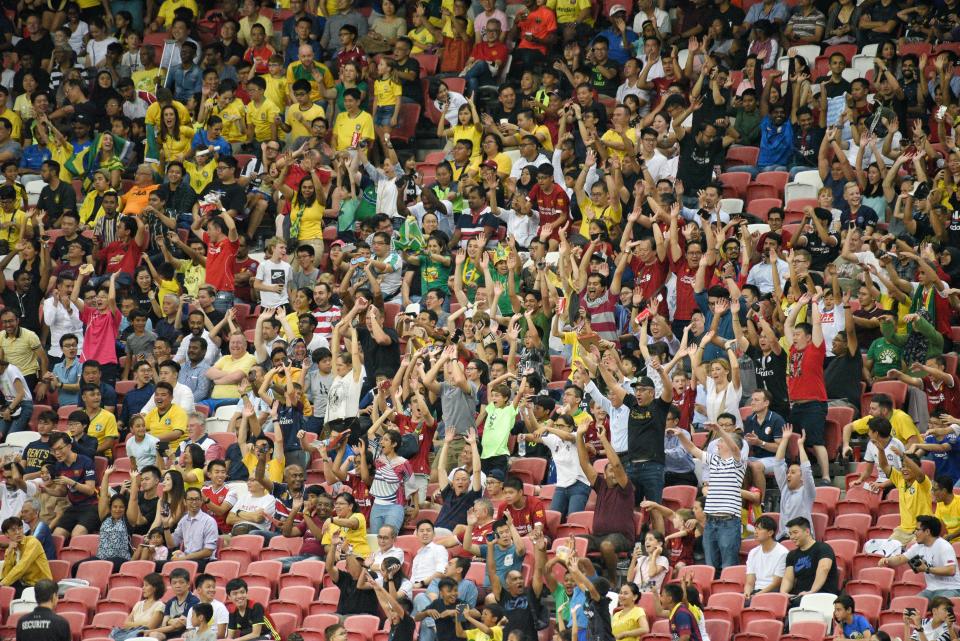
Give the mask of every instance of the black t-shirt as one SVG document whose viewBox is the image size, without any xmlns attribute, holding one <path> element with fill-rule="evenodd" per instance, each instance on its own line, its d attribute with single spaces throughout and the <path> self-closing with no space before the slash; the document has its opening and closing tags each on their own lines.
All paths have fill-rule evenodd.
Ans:
<svg viewBox="0 0 960 641">
<path fill-rule="evenodd" d="M 145 535 L 149 530 L 155 519 L 159 501 L 159 495 L 151 499 L 146 497 L 143 492 L 139 492 L 137 498 L 138 505 L 142 516 L 145 522 L 140 525 L 131 526 L 131 530 L 133 534 Z"/>
<path fill-rule="evenodd" d="M 828 74 L 817 79 L 817 84 L 825 83 L 826 93 L 828 98 L 834 98 L 849 92 L 851 88 L 850 82 L 842 78 L 840 82 L 834 82 L 831 75 Z"/>
<path fill-rule="evenodd" d="M 415 629 L 415 621 L 409 615 L 405 614 L 403 619 L 399 622 L 392 625 L 388 634 L 388 641 L 413 641 Z"/>
<path fill-rule="evenodd" d="M 859 352 L 852 357 L 849 353 L 837 355 L 830 359 L 829 363 L 824 371 L 824 382 L 828 398 L 846 400 L 856 407 L 860 406 L 860 384 L 862 377 L 862 358 Z"/>
<path fill-rule="evenodd" d="M 56 190 L 52 189 L 49 185 L 44 187 L 40 194 L 37 206 L 38 209 L 46 211 L 51 224 L 59 218 L 65 210 L 70 210 L 77 211 L 76 193 L 71 184 L 61 181 Z M 54 243 L 54 252 L 57 251 L 58 244 L 63 237 L 62 236 Z M 56 259 L 60 256 L 55 253 L 52 255 Z M 84 239 L 89 243 L 91 241 Z"/>
<path fill-rule="evenodd" d="M 750 347 L 747 352 L 754 364 L 758 389 L 762 389 L 768 391 L 772 397 L 770 408 L 785 417 L 789 415 L 789 409 L 786 376 L 787 353 L 782 349 L 779 355 L 771 351 L 766 357 L 758 347 Z"/>
<path fill-rule="evenodd" d="M 512 596 L 504 587 L 498 600 L 508 621 L 507 630 L 518 630 L 522 633 L 524 641 L 534 641 L 538 640 L 537 625 L 537 613 L 540 609 L 539 598 L 531 588 L 526 588 L 519 596 Z"/>
<path fill-rule="evenodd" d="M 721 89 L 721 94 L 724 99 L 720 104 L 714 102 L 713 91 L 707 86 L 701 91 L 702 107 L 693 112 L 693 121 L 694 127 L 698 127 L 701 123 L 715 123 L 717 119 L 727 116 L 727 106 L 730 96 L 730 90 L 725 88 Z"/>
<path fill-rule="evenodd" d="M 680 160 L 677 177 L 683 181 L 685 194 L 696 194 L 698 190 L 703 189 L 711 181 L 714 166 L 719 163 L 721 147 L 719 139 L 715 139 L 712 144 L 705 146 L 698 143 L 694 134 L 688 133 L 680 140 Z"/>
<path fill-rule="evenodd" d="M 366 391 L 373 386 L 376 372 L 388 372 L 391 376 L 400 368 L 400 356 L 399 337 L 395 329 L 383 327 L 383 332 L 391 338 L 391 342 L 388 346 L 377 343 L 370 331 L 365 327 L 361 327 L 358 331 L 358 337 L 363 352 L 368 384 L 363 385 Z"/>
<path fill-rule="evenodd" d="M 39 440 L 35 440 L 25 446 L 21 455 L 23 462 L 25 473 L 39 472 L 43 465 L 49 462 L 53 463 L 49 442 Z"/>
<path fill-rule="evenodd" d="M 628 421 L 628 455 L 625 463 L 637 460 L 650 460 L 661 464 L 665 463 L 664 446 L 665 423 L 668 411 L 673 405 L 657 397 L 648 406 L 640 406 L 638 401 L 633 394 L 627 394 L 624 399 L 624 403 L 630 410 Z M 635 497 L 638 501 L 644 497 Z"/>
<path fill-rule="evenodd" d="M 828 544 L 818 541 L 806 550 L 794 549 L 789 552 L 786 559 L 786 566 L 794 569 L 794 582 L 791 594 L 797 595 L 801 592 L 809 592 L 815 579 L 819 562 L 823 559 L 830 559 L 832 563 L 826 580 L 818 592 L 836 594 L 838 593 L 837 566 L 834 552 Z"/>
<path fill-rule="evenodd" d="M 611 78 L 607 78 L 600 72 L 600 67 L 596 65 L 591 66 L 591 78 L 590 85 L 600 93 L 611 97 L 615 96 L 619 85 L 620 67 L 615 61 L 608 59 L 603 65 L 605 69 L 615 68 L 618 73 Z"/>
<path fill-rule="evenodd" d="M 235 210 L 242 217 L 245 209 L 246 199 L 245 190 L 237 183 L 224 184 L 218 180 L 214 180 L 205 188 L 201 194 L 201 199 L 211 193 L 215 193 L 219 195 L 221 204 L 225 210 Z"/>
<path fill-rule="evenodd" d="M 58 237 L 54 242 L 53 248 L 51 250 L 51 255 L 54 260 L 62 260 L 66 263 L 68 244 L 78 241 L 83 247 L 85 255 L 92 255 L 93 244 L 91 240 L 79 234 L 75 239 L 69 240 L 62 236 Z M 42 194 L 41 199 L 42 202 Z"/>
<path fill-rule="evenodd" d="M 412 71 L 415 75 L 414 80 L 401 80 L 402 97 L 407 98 L 419 104 L 423 104 L 423 96 L 420 78 L 420 64 L 415 58 L 411 57 L 404 63 L 398 63 L 398 69 L 402 72 Z"/>
<path fill-rule="evenodd" d="M 713 12 L 713 18 L 722 18 L 728 25 L 730 29 L 742 25 L 745 19 L 745 12 L 740 8 L 732 4 L 724 11 L 714 7 Z"/>
<path fill-rule="evenodd" d="M 44 33 L 39 39 L 35 40 L 29 37 L 21 39 L 14 48 L 19 56 L 29 54 L 33 56 L 34 63 L 38 65 L 42 60 L 46 60 L 51 58 L 54 47 L 54 43 L 49 33 Z"/>
<path fill-rule="evenodd" d="M 594 641 L 615 641 L 612 631 L 612 626 L 610 608 L 610 599 L 605 594 L 601 594 L 600 601 L 595 601 L 588 596 L 585 603 L 584 609 L 584 613 L 588 620 L 588 638 Z"/>
<path fill-rule="evenodd" d="M 16 626 L 16 641 L 71 641 L 72 636 L 69 624 L 65 619 L 48 608 L 43 606 L 38 606 L 31 612 L 21 617 Z"/>
<path fill-rule="evenodd" d="M 820 237 L 817 233 L 811 233 L 807 235 L 807 243 L 803 248 L 807 250 L 811 255 L 811 261 L 810 270 L 821 272 L 825 269 L 827 264 L 831 263 L 839 255 L 840 239 L 839 234 L 829 234 L 837 239 L 837 245 L 831 246 L 822 241 Z"/>
<path fill-rule="evenodd" d="M 85 116 L 92 125 L 99 131 L 109 131 L 109 121 L 107 120 L 105 111 L 101 106 L 91 100 L 85 100 L 84 102 L 73 105 L 76 116 L 81 115 Z"/>
<path fill-rule="evenodd" d="M 444 618 L 434 619 L 436 630 L 436 637 L 437 641 L 458 641 L 458 637 L 456 634 L 455 621 L 454 617 L 442 617 Z M 442 614 L 447 611 L 456 610 L 458 606 L 467 606 L 465 602 L 458 600 L 454 605 L 447 605 L 439 598 L 429 604 L 428 609 L 433 609 Z M 465 621 L 461 618 L 461 622 Z"/>
<path fill-rule="evenodd" d="M 279 636 L 273 635 L 274 630 L 266 616 L 262 605 L 249 600 L 245 612 L 241 615 L 238 610 L 232 608 L 229 614 L 228 630 L 237 632 L 235 636 L 243 636 L 251 633 L 253 625 L 257 624 L 261 624 L 260 635 L 258 638 L 279 638 Z"/>
<path fill-rule="evenodd" d="M 336 613 L 342 615 L 361 614 L 368 614 L 378 616 L 378 602 L 374 590 L 366 590 L 358 589 L 356 580 L 346 570 L 339 570 L 338 578 L 334 583 L 340 590 L 340 595 Z"/>
</svg>

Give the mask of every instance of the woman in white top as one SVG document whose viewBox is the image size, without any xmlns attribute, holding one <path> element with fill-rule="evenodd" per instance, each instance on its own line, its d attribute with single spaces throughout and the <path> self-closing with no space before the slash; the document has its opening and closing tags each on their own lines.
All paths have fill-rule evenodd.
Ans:
<svg viewBox="0 0 960 641">
<path fill-rule="evenodd" d="M 540 442 L 550 449 L 556 468 L 556 490 L 551 502 L 550 509 L 560 512 L 564 519 L 567 514 L 583 511 L 589 498 L 591 486 L 580 465 L 576 444 L 577 425 L 569 414 L 560 414 L 555 421 L 542 424 L 538 423 L 529 404 L 524 403 L 522 414 L 527 430 L 533 434 L 519 436 L 530 442 Z M 560 404 L 557 411 L 562 411 L 566 407 Z"/>
<path fill-rule="evenodd" d="M 716 423 L 720 414 L 729 413 L 735 417 L 738 427 L 742 427 L 742 420 L 739 410 L 742 393 L 739 365 L 736 353 L 733 348 L 734 341 L 729 341 L 726 346 L 727 350 L 727 359 L 715 359 L 706 365 L 701 362 L 703 349 L 714 336 L 714 332 L 710 331 L 703 336 L 698 347 L 690 356 L 692 369 L 697 383 L 705 388 L 706 394 L 705 405 L 696 409 L 707 416 L 707 423 Z"/>
<path fill-rule="evenodd" d="M 86 46 L 87 61 L 86 62 L 87 67 L 95 67 L 105 59 L 108 46 L 118 41 L 110 35 L 101 19 L 93 19 L 89 25 L 89 39 Z"/>
<path fill-rule="evenodd" d="M 330 347 L 336 375 L 329 388 L 325 420 L 326 423 L 354 418 L 358 415 L 362 384 L 363 380 L 359 341 L 356 328 L 349 326 L 355 314 L 351 314 L 334 327 L 331 338 Z M 340 352 L 341 333 L 348 325 L 351 336 L 349 343 L 350 349 L 349 355 Z"/>
<path fill-rule="evenodd" d="M 246 534 L 261 530 L 268 531 L 272 529 L 271 521 L 276 511 L 276 502 L 273 496 L 267 492 L 263 485 L 254 478 L 249 478 L 247 482 L 248 496 L 239 499 L 227 515 L 226 522 L 233 527 L 232 534 Z"/>
<path fill-rule="evenodd" d="M 643 592 L 652 592 L 659 593 L 664 582 L 670 573 L 669 561 L 663 554 L 665 543 L 663 534 L 657 531 L 649 530 L 646 535 L 642 546 L 638 543 L 634 548 L 626 580 L 633 583 Z"/>
<path fill-rule="evenodd" d="M 142 632 L 155 629 L 159 627 L 163 618 L 164 606 L 162 599 L 165 589 L 162 577 L 156 573 L 149 573 L 143 579 L 142 593 L 143 599 L 134 605 L 124 623 L 114 628 L 109 637 L 115 641 L 120 641 L 142 636 Z"/>
</svg>

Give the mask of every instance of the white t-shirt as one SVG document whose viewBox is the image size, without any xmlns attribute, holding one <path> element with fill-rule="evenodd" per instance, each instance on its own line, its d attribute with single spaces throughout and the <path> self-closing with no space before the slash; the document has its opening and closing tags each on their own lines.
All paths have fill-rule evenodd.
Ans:
<svg viewBox="0 0 960 641">
<path fill-rule="evenodd" d="M 952 590 L 960 590 L 960 575 L 957 571 L 957 557 L 952 545 L 942 538 L 938 538 L 929 546 L 917 543 L 906 550 L 905 555 L 908 559 L 915 557 L 921 557 L 928 566 L 933 567 L 953 566 L 955 570 L 954 574 L 947 576 L 941 576 L 930 573 L 925 575 L 926 587 L 927 591 Z"/>
<path fill-rule="evenodd" d="M 827 311 L 824 308 L 824 304 L 821 300 L 819 304 L 820 308 L 822 329 L 827 356 L 834 356 L 832 349 L 832 342 L 839 332 L 845 330 L 845 309 L 840 305 L 835 305 L 831 310 Z"/>
<path fill-rule="evenodd" d="M 16 396 L 17 392 L 14 384 L 16 380 L 20 380 L 25 394 L 23 400 L 32 402 L 32 394 L 23 374 L 16 366 L 9 363 L 1 376 L 0 374 L 0 390 L 8 404 L 12 402 Z M 13 417 L 19 416 L 22 410 L 22 405 L 18 405 L 17 409 L 12 414 Z"/>
<path fill-rule="evenodd" d="M 351 371 L 345 376 L 338 376 L 334 378 L 328 390 L 327 408 L 325 422 L 357 416 L 362 387 L 363 377 L 359 381 L 355 381 L 353 372 Z"/>
<path fill-rule="evenodd" d="M 19 517 L 22 507 L 29 497 L 35 496 L 37 492 L 37 488 L 34 481 L 26 481 L 26 491 L 16 488 L 12 491 L 8 489 L 5 483 L 0 483 L 0 523 L 7 518 L 14 516 Z"/>
<path fill-rule="evenodd" d="M 904 445 L 897 439 L 892 437 L 884 450 L 889 465 L 895 469 L 902 470 L 902 462 L 899 453 L 905 450 Z M 876 463 L 878 454 L 878 450 L 872 441 L 869 441 L 863 456 L 864 462 Z M 882 482 L 887 480 L 887 476 L 879 466 L 875 465 L 874 468 L 877 474 L 877 483 Z"/>
<path fill-rule="evenodd" d="M 746 566 L 746 574 L 753 574 L 755 578 L 754 590 L 760 590 L 769 586 L 775 577 L 783 577 L 785 570 L 785 565 L 788 549 L 778 542 L 770 552 L 764 552 L 760 546 L 751 549 L 748 555 Z"/>
<path fill-rule="evenodd" d="M 92 39 L 88 40 L 86 47 L 87 59 L 87 67 L 94 67 L 106 58 L 108 46 L 119 41 L 111 36 L 99 41 Z"/>
<path fill-rule="evenodd" d="M 270 494 L 266 494 L 260 497 L 255 497 L 248 495 L 238 501 L 230 511 L 236 513 L 243 511 L 252 512 L 261 509 L 268 518 L 272 518 L 275 514 L 276 508 L 276 498 Z M 248 521 L 242 521 L 236 524 L 246 523 L 260 529 L 270 529 L 271 527 L 269 520 L 259 523 Z"/>
<path fill-rule="evenodd" d="M 138 442 L 134 437 L 126 441 L 126 452 L 128 456 L 136 461 L 137 469 L 142 471 L 146 466 L 156 465 L 157 459 L 157 452 L 156 447 L 160 440 L 148 433 L 146 433 L 142 442 Z"/>
<path fill-rule="evenodd" d="M 78 341 L 78 350 L 82 353 L 84 327 L 79 315 L 79 309 L 71 303 L 68 310 L 53 297 L 48 297 L 43 302 L 43 321 L 50 329 L 51 340 L 49 354 L 60 359 L 63 355 L 59 342 L 62 336 L 69 334 L 74 334 Z"/>
<path fill-rule="evenodd" d="M 742 396 L 742 388 L 736 388 L 731 380 L 723 391 L 718 391 L 714 379 L 708 375 L 705 382 L 706 398 L 706 414 L 709 422 L 717 422 L 719 415 L 723 413 L 728 413 L 734 416 L 738 427 L 743 427 L 742 419 L 739 412 L 739 407 Z"/>
<path fill-rule="evenodd" d="M 557 475 L 556 486 L 567 488 L 579 481 L 589 486 L 590 484 L 580 465 L 577 448 L 574 442 L 566 441 L 555 435 L 547 433 L 541 437 L 541 441 L 550 449 L 555 462 Z"/>
<path fill-rule="evenodd" d="M 268 285 L 281 285 L 280 293 L 264 290 L 260 290 L 261 307 L 266 308 L 273 308 L 285 305 L 289 302 L 287 286 L 291 276 L 290 264 L 284 261 L 276 262 L 269 260 L 265 260 L 258 265 L 255 278 Z"/>
<path fill-rule="evenodd" d="M 229 612 L 224 604 L 218 600 L 214 599 L 210 604 L 213 610 L 213 616 L 212 625 L 229 625 Z M 194 629 L 192 623 L 192 613 L 193 607 L 187 614 L 187 630 Z"/>
</svg>

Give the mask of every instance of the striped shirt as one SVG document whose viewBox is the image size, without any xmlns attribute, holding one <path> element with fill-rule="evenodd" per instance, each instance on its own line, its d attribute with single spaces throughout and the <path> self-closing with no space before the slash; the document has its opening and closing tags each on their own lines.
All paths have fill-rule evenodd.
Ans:
<svg viewBox="0 0 960 641">
<path fill-rule="evenodd" d="M 721 516 L 739 516 L 741 512 L 742 501 L 740 493 L 745 473 L 745 467 L 742 460 L 733 458 L 722 458 L 716 454 L 708 455 L 705 451 L 701 459 L 704 465 L 709 467 L 710 475 L 710 485 L 703 511 L 708 515 Z"/>
<path fill-rule="evenodd" d="M 383 456 L 379 438 L 371 443 L 375 457 L 374 465 L 375 469 L 374 478 L 370 487 L 370 492 L 374 498 L 374 504 L 381 505 L 404 505 L 406 501 L 404 484 L 412 474 L 412 468 L 409 462 L 402 457 L 397 456 L 390 462 Z"/>
<path fill-rule="evenodd" d="M 332 335 L 333 326 L 338 323 L 341 317 L 341 308 L 332 304 L 325 312 L 318 309 L 312 312 L 317 321 L 317 326 L 315 330 L 315 334 L 322 334 L 328 337 Z"/>
<path fill-rule="evenodd" d="M 588 298 L 586 287 L 580 293 L 580 306 L 586 310 L 590 317 L 591 327 L 602 339 L 618 343 L 619 337 L 617 330 L 616 313 L 615 315 L 617 299 L 611 295 L 608 289 L 599 297 L 592 300 Z"/>
</svg>

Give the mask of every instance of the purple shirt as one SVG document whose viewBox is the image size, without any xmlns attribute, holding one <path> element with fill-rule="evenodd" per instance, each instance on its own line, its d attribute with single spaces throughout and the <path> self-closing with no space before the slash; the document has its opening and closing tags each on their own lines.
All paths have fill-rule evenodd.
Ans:
<svg viewBox="0 0 960 641">
<path fill-rule="evenodd" d="M 173 532 L 174 544 L 186 554 L 190 554 L 205 549 L 212 549 L 212 555 L 208 557 L 211 561 L 216 558 L 218 539 L 218 529 L 216 520 L 211 516 L 201 511 L 195 516 L 191 516 L 189 512 L 184 515 Z"/>
</svg>

